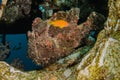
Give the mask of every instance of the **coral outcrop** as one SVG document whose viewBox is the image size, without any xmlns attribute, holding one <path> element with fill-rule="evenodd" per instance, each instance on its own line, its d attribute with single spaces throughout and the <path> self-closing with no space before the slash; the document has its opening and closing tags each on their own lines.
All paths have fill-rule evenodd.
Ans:
<svg viewBox="0 0 120 80">
<path fill-rule="evenodd" d="M 1 19 L 5 21 L 10 23 L 15 21 L 20 18 L 25 17 L 28 15 L 29 15 L 31 8 L 32 0 L 11 0 L 13 1 L 8 1 L 7 5 L 6 6 Z"/>
<path fill-rule="evenodd" d="M 106 23 L 105 29 L 100 32 L 98 36 L 97 41 L 94 47 L 90 51 L 83 59 L 80 63 L 78 67 L 78 71 L 79 71 L 77 80 L 119 80 L 120 78 L 120 37 L 119 39 L 120 35 L 119 36 L 120 32 L 120 0 L 109 0 L 109 16 Z"/>
<path fill-rule="evenodd" d="M 4 60 L 8 57 L 10 52 L 9 43 L 5 43 L 5 45 L 1 43 L 0 44 L 0 60 Z"/>
<path fill-rule="evenodd" d="M 28 54 L 29 58 L 31 58 L 35 63 L 39 65 L 44 66 L 48 65 L 58 60 L 59 59 L 68 55 L 72 53 L 76 47 L 81 46 L 81 44 L 85 41 L 83 41 L 89 34 L 91 30 L 95 30 L 98 31 L 102 29 L 103 27 L 104 19 L 105 21 L 104 16 L 100 15 L 101 14 L 95 13 L 96 12 L 91 13 L 86 22 L 82 24 L 79 26 L 77 25 L 78 19 L 79 9 L 75 8 L 76 9 L 71 9 L 71 10 L 66 12 L 60 11 L 56 13 L 49 19 L 45 21 L 40 20 L 42 19 L 37 18 L 33 21 L 32 32 L 28 32 L 28 47 Z M 59 21 L 65 22 L 63 24 L 59 24 L 58 26 Z M 51 25 L 50 22 L 52 22 L 56 25 Z M 67 22 L 69 24 L 66 26 Z M 63 26 L 65 23 L 65 27 Z M 62 25 L 62 29 L 61 27 Z M 56 22 L 58 23 L 55 23 Z"/>
</svg>

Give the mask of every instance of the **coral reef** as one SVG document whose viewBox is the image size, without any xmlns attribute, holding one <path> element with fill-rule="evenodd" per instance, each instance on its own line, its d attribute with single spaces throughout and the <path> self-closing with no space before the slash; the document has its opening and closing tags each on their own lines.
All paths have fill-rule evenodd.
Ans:
<svg viewBox="0 0 120 80">
<path fill-rule="evenodd" d="M 0 79 L 5 80 L 120 80 L 120 11 L 120 0 L 109 0 L 109 6 L 110 12 L 109 10 L 109 15 L 105 29 L 100 32 L 97 38 L 97 41 L 93 48 L 90 51 L 81 61 L 79 66 L 77 65 L 70 67 L 68 67 L 66 68 L 57 64 L 53 65 L 54 66 L 49 66 L 49 68 L 41 70 L 27 72 L 23 72 L 16 69 L 6 63 L 2 61 L 0 61 Z M 81 51 L 82 50 L 78 50 L 78 51 L 73 54 L 75 54 L 79 53 L 84 54 L 84 51 L 86 52 L 86 50 Z M 37 22 L 41 22 L 41 20 L 39 19 L 35 22 L 36 24 L 37 27 Z M 56 69 L 56 65 L 60 67 L 60 69 Z M 67 57 L 63 58 L 66 60 L 69 58 Z M 80 57 L 80 55 L 75 55 L 78 57 Z M 76 72 L 76 67 L 79 70 L 77 71 Z M 85 49 L 85 48 L 86 47 L 82 48 Z"/>
<path fill-rule="evenodd" d="M 0 44 L 0 60 L 4 60 L 8 57 L 10 52 L 9 45 L 7 42 L 4 46 L 1 42 Z"/>
<path fill-rule="evenodd" d="M 8 1 L 8 4 L 7 4 L 3 13 L 3 15 L 1 19 L 5 21 L 11 23 L 9 22 L 13 22 L 18 19 L 22 17 L 24 17 L 28 15 L 29 15 L 31 9 L 31 5 L 32 1 L 30 0 L 11 0 L 13 1 Z"/>
<path fill-rule="evenodd" d="M 119 36 L 120 32 L 120 0 L 109 0 L 108 5 L 109 3 L 109 16 L 106 23 L 105 29 L 100 32 L 98 36 L 97 41 L 94 47 L 90 51 L 83 59 L 80 63 L 78 67 L 78 71 L 79 71 L 77 80 L 119 80 L 120 78 L 120 37 L 119 39 L 120 35 Z"/>
<path fill-rule="evenodd" d="M 77 57 L 82 57 L 82 55 L 84 55 L 90 48 L 86 46 L 87 47 L 84 47 L 80 49 L 79 50 L 74 52 L 70 55 L 69 56 L 62 59 L 56 63 L 53 64 L 48 67 L 44 68 L 43 70 L 39 70 L 29 71 L 27 72 L 21 71 L 17 69 L 12 66 L 11 66 L 6 63 L 2 61 L 0 61 L 0 79 L 7 80 L 77 80 L 77 73 L 76 69 L 78 65 L 73 65 L 75 66 L 68 67 L 69 63 L 70 65 L 72 60 L 73 62 L 73 60 L 79 58 Z M 62 64 L 61 62 L 62 60 Z"/>
<path fill-rule="evenodd" d="M 90 14 L 90 15 L 87 20 L 87 21 L 80 25 L 79 26 L 77 25 L 79 13 L 79 9 L 75 8 L 69 11 L 65 12 L 64 11 L 60 11 L 56 13 L 49 19 L 45 21 L 41 21 L 43 20 L 37 18 L 37 20 L 33 21 L 32 32 L 29 31 L 28 34 L 28 40 L 29 38 L 28 45 L 28 54 L 29 58 L 30 58 L 37 64 L 42 66 L 46 66 L 58 60 L 59 59 L 68 55 L 75 50 L 75 48 L 82 45 L 83 44 L 83 40 L 85 40 L 88 36 L 91 30 L 95 30 L 98 31 L 102 29 L 103 29 L 103 25 L 105 18 L 100 14 L 94 12 Z M 64 24 L 58 24 L 59 20 L 60 21 L 64 22 Z M 56 25 L 51 25 L 50 22 L 54 22 L 55 24 Z M 63 26 L 65 23 L 65 27 L 63 27 Z M 68 25 L 67 27 L 66 25 L 67 23 Z M 56 26 L 57 24 L 57 28 Z M 55 23 L 56 22 L 58 23 Z M 62 29 L 61 27 L 62 26 Z"/>
<path fill-rule="evenodd" d="M 18 69 L 23 70 L 24 69 L 24 65 L 22 61 L 23 60 L 18 59 L 20 58 L 15 58 L 10 65 Z"/>
</svg>

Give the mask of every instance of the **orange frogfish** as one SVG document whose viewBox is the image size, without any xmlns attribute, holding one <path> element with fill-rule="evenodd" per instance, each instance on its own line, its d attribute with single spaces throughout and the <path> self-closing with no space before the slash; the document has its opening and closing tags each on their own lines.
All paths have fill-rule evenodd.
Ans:
<svg viewBox="0 0 120 80">
<path fill-rule="evenodd" d="M 54 27 L 65 28 L 63 27 L 68 27 L 69 23 L 67 21 L 63 20 L 53 20 L 55 21 L 50 21 L 49 24 L 53 25 Z"/>
</svg>

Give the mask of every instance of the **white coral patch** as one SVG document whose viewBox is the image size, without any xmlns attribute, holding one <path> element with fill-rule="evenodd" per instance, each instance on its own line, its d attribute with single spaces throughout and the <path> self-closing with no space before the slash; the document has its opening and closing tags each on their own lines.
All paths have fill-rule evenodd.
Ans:
<svg viewBox="0 0 120 80">
<path fill-rule="evenodd" d="M 10 72 L 13 73 L 18 73 L 16 72 L 21 73 L 23 72 L 20 71 L 15 69 L 14 67 L 10 66 Z"/>
<path fill-rule="evenodd" d="M 105 62 L 103 62 L 107 49 L 107 48 L 109 45 L 109 40 L 105 43 L 105 47 L 103 49 L 101 54 L 102 54 L 100 58 L 99 65 L 100 66 L 105 65 L 103 63 Z"/>
<path fill-rule="evenodd" d="M 117 23 L 115 27 L 114 31 L 117 31 L 120 26 L 120 18 L 119 20 L 118 18 Z"/>
<path fill-rule="evenodd" d="M 114 42 L 118 41 L 112 38 L 109 38 L 107 42 L 106 40 L 105 46 L 102 51 L 101 56 L 99 62 L 99 66 L 103 66 L 104 64 L 104 58 L 107 51 L 107 47 L 108 48 L 110 43 L 113 42 Z"/>
<path fill-rule="evenodd" d="M 80 64 L 77 69 L 78 71 L 84 64 L 85 61 L 87 61 L 85 60 L 89 58 L 90 54 L 89 54 L 84 57 L 86 58 L 83 58 L 81 62 L 80 63 Z"/>
<path fill-rule="evenodd" d="M 90 76 L 89 73 L 88 67 L 84 68 L 86 69 L 80 71 L 80 74 L 84 75 L 88 77 Z"/>
</svg>

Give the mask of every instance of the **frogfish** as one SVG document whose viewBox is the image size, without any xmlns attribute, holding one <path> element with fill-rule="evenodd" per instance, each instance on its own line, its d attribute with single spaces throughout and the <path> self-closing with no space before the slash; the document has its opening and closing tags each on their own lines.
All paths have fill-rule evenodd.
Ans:
<svg viewBox="0 0 120 80">
<path fill-rule="evenodd" d="M 63 27 L 68 27 L 69 23 L 67 21 L 63 20 L 53 20 L 55 21 L 50 21 L 49 24 L 55 26 L 53 27 L 65 28 Z"/>
</svg>

